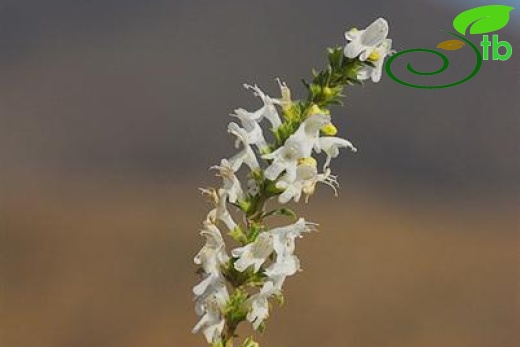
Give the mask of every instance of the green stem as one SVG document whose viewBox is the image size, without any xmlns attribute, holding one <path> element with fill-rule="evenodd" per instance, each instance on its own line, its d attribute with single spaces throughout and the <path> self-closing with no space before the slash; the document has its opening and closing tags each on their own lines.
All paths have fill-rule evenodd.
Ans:
<svg viewBox="0 0 520 347">
<path fill-rule="evenodd" d="M 254 201 L 252 208 L 248 211 L 247 216 L 247 220 L 248 226 L 249 226 L 254 223 L 261 223 L 262 221 L 263 215 L 265 211 L 265 205 L 267 201 L 269 198 L 266 193 L 262 190 Z"/>
<path fill-rule="evenodd" d="M 253 224 L 261 224 L 262 222 L 265 211 L 265 204 L 270 198 L 274 196 L 268 189 L 269 184 L 265 177 L 260 185 L 260 188 L 258 193 L 254 198 L 249 209 L 246 214 L 246 218 L 247 226 L 249 227 Z"/>
</svg>

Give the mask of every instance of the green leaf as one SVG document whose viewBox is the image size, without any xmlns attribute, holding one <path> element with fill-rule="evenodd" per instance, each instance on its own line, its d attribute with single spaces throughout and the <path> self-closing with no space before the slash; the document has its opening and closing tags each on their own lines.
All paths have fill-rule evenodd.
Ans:
<svg viewBox="0 0 520 347">
<path fill-rule="evenodd" d="M 294 219 L 297 219 L 296 213 L 291 209 L 289 208 L 284 208 L 277 209 L 269 211 L 264 214 L 264 217 L 273 216 L 286 216 L 290 217 Z"/>
<path fill-rule="evenodd" d="M 500 29 L 506 26 L 510 18 L 510 11 L 514 9 L 514 7 L 502 5 L 488 5 L 484 6 L 478 7 L 460 13 L 453 21 L 453 25 L 456 30 L 463 35 L 467 34 L 466 31 L 470 26 L 470 34 L 483 34 L 492 32 Z"/>
</svg>

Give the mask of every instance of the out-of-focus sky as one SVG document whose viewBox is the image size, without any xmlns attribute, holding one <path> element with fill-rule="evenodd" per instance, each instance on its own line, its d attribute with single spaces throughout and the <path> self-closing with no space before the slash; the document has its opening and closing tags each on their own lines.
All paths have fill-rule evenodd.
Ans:
<svg viewBox="0 0 520 347">
<path fill-rule="evenodd" d="M 203 338 L 188 333 L 196 321 L 190 290 L 197 280 L 192 260 L 202 243 L 197 231 L 209 207 L 196 188 L 219 182 L 206 169 L 235 152 L 227 132 L 228 114 L 238 107 L 253 109 L 260 104 L 241 84 L 256 83 L 274 97 L 278 92 L 275 77 L 287 81 L 295 98 L 304 96 L 300 78 L 309 78 L 311 69 L 325 66 L 325 48 L 344 44 L 343 32 L 350 27 L 362 28 L 381 15 L 388 20 L 395 50 L 430 48 L 451 37 L 439 30 L 450 30 L 453 18 L 464 9 L 483 4 L 482 0 L 453 3 L 445 1 L 259 1 L 9 0 L 0 2 L 0 341 L 1 347 L 72 347 L 203 346 Z M 381 83 L 346 89 L 346 106 L 331 110 L 340 135 L 349 139 L 359 148 L 356 154 L 345 152 L 332 164 L 342 186 L 337 200 L 323 186 L 309 204 L 294 207 L 324 231 L 305 238 L 297 248 L 305 271 L 288 280 L 286 305 L 274 312 L 263 341 L 265 346 L 345 345 L 361 347 L 401 346 L 513 347 L 518 339 L 517 329 L 520 317 L 518 256 L 520 68 L 517 8 L 508 26 L 497 33 L 514 47 L 512 58 L 505 62 L 485 61 L 478 75 L 465 84 L 441 90 L 414 89 L 397 84 L 384 74 Z M 468 48 L 446 53 L 451 65 L 443 75 L 429 78 L 432 84 L 453 81 L 473 70 L 473 58 Z M 441 62 L 419 54 L 412 59 L 414 68 L 433 71 Z M 401 74 L 408 61 L 395 62 Z"/>
</svg>

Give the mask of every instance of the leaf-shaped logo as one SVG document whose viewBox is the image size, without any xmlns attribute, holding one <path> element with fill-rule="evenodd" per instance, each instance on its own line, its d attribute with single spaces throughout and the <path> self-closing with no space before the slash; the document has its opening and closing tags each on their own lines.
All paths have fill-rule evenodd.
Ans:
<svg viewBox="0 0 520 347">
<path fill-rule="evenodd" d="M 510 11 L 514 9 L 513 7 L 504 5 L 487 5 L 485 6 L 477 7 L 460 13 L 453 21 L 453 25 L 456 30 L 463 35 L 465 35 L 467 28 L 470 27 L 470 34 L 484 34 L 498 30 L 506 26 L 510 18 Z"/>
<path fill-rule="evenodd" d="M 461 48 L 465 45 L 465 43 L 459 40 L 447 40 L 438 44 L 437 47 L 438 48 L 446 50 L 457 50 Z"/>
</svg>

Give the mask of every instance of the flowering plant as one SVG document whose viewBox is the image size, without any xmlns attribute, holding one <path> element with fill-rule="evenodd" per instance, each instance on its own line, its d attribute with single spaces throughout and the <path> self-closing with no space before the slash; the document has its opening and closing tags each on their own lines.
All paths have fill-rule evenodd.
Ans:
<svg viewBox="0 0 520 347">
<path fill-rule="evenodd" d="M 322 183 L 331 187 L 336 195 L 338 186 L 337 177 L 331 174 L 331 159 L 338 157 L 340 148 L 357 149 L 347 140 L 336 136 L 337 130 L 331 120 L 329 109 L 330 105 L 341 104 L 342 91 L 346 85 L 362 84 L 365 79 L 379 82 L 385 56 L 392 54 L 391 40 L 387 39 L 388 23 L 380 17 L 364 30 L 351 29 L 344 35 L 349 42 L 345 46 L 328 50 L 329 65 L 321 72 L 313 72 L 312 82 L 303 81 L 309 95 L 304 99 L 292 101 L 290 88 L 278 79 L 281 97 L 273 98 L 265 94 L 258 86 L 245 85 L 264 105 L 253 113 L 239 107 L 230 115 L 238 120 L 228 124 L 228 131 L 235 139 L 236 154 L 229 158 L 222 159 L 218 165 L 211 167 L 222 180 L 222 187 L 201 189 L 214 205 L 203 224 L 201 233 L 207 241 L 194 259 L 203 280 L 193 288 L 196 314 L 201 317 L 192 332 L 202 332 L 211 347 L 232 347 L 238 325 L 247 320 L 254 329 L 263 332 L 270 309 L 270 301 L 283 302 L 282 288 L 285 279 L 301 270 L 295 251 L 295 240 L 316 229 L 318 225 L 297 217 L 295 212 L 284 206 L 268 210 L 265 203 L 274 198 L 281 206 L 292 200 L 298 202 L 303 194 L 306 202 L 314 192 L 317 184 Z M 275 214 L 295 219 L 291 225 L 270 228 L 265 221 Z M 236 247 L 228 253 L 220 228 L 225 228 Z M 255 347 L 259 344 L 250 337 L 243 341 L 241 347 Z M 243 214 L 243 220 L 237 223 L 227 207 Z M 269 125 L 270 139 L 266 139 L 262 127 L 265 119 Z M 325 156 L 321 168 L 313 155 L 321 153 Z M 245 171 L 242 181 L 238 178 L 239 171 Z"/>
</svg>

